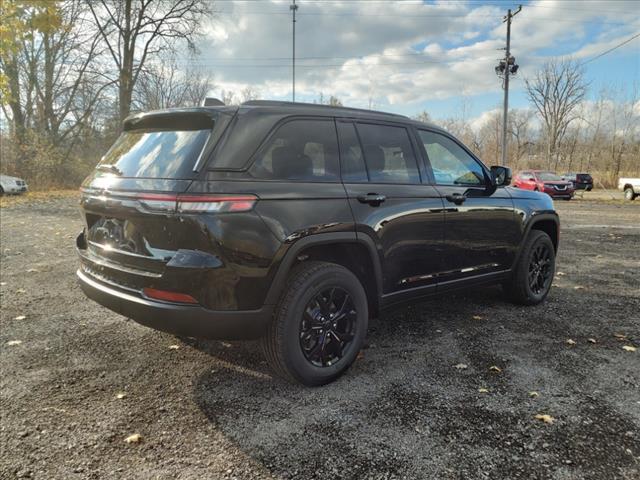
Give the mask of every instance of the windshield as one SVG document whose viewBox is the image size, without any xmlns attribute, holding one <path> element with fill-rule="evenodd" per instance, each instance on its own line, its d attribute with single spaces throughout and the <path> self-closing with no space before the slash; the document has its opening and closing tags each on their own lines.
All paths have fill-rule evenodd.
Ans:
<svg viewBox="0 0 640 480">
<path fill-rule="evenodd" d="M 562 178 L 556 174 L 551 172 L 538 172 L 537 175 L 540 180 L 545 181 L 562 181 Z"/>
<path fill-rule="evenodd" d="M 179 130 L 175 131 L 161 130 L 133 130 L 123 132 L 97 166 L 98 170 L 124 177 L 149 178 L 190 178 L 193 174 L 193 168 L 200 154 L 211 131 L 212 130 Z"/>
</svg>

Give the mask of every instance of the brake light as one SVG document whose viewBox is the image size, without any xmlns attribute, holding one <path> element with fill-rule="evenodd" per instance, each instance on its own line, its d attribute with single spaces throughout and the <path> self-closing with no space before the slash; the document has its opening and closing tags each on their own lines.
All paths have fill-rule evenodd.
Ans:
<svg viewBox="0 0 640 480">
<path fill-rule="evenodd" d="M 177 201 L 177 210 L 182 213 L 197 212 L 238 212 L 247 211 L 252 209 L 257 199 L 255 196 L 245 195 L 232 195 L 228 196 L 218 195 L 209 196 L 193 195 L 179 195 Z"/>
<path fill-rule="evenodd" d="M 176 303 L 183 303 L 194 304 L 198 303 L 196 299 L 190 295 L 182 293 L 160 290 L 152 288 L 144 288 L 143 293 L 146 297 L 159 300 Z"/>
<path fill-rule="evenodd" d="M 189 213 L 222 212 L 241 212 L 251 210 L 257 201 L 257 197 L 253 195 L 218 195 L 172 194 L 145 194 L 138 194 L 136 197 L 147 209 L 158 211 Z"/>
</svg>

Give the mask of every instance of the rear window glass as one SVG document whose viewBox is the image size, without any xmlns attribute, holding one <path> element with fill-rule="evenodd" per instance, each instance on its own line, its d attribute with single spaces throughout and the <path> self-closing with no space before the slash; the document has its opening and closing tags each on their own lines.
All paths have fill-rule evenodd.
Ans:
<svg viewBox="0 0 640 480">
<path fill-rule="evenodd" d="M 290 121 L 281 126 L 258 153 L 257 158 L 250 171 L 251 175 L 255 178 L 271 180 L 295 180 L 313 182 L 329 182 L 338 180 L 338 149 L 335 126 L 332 120 L 301 120 Z"/>
<path fill-rule="evenodd" d="M 403 184 L 420 183 L 420 178 L 412 146 L 406 128 L 400 127 L 358 123 L 357 128 L 362 143 L 370 183 L 398 183 Z"/>
<path fill-rule="evenodd" d="M 97 166 L 105 169 L 110 168 L 111 172 L 123 177 L 156 178 L 190 178 L 193 174 L 193 168 L 212 130 L 207 130 L 178 130 L 174 131 L 162 130 L 132 130 L 123 132 Z"/>
</svg>

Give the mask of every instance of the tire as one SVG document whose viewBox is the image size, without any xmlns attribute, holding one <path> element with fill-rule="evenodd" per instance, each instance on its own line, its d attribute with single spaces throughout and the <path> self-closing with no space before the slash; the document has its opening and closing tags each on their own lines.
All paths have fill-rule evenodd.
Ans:
<svg viewBox="0 0 640 480">
<path fill-rule="evenodd" d="M 514 303 L 525 305 L 535 305 L 543 302 L 550 290 L 555 273 L 555 251 L 550 237 L 544 232 L 537 230 L 532 230 L 527 238 L 520 257 L 510 278 L 503 285 L 505 292 Z M 541 250 L 546 252 L 546 261 L 542 263 L 536 261 Z M 537 263 L 538 267 L 531 269 L 533 262 Z M 538 284 L 531 285 L 536 279 Z"/>
<path fill-rule="evenodd" d="M 625 200 L 629 201 L 633 201 L 635 198 L 634 190 L 631 188 L 627 188 L 624 190 L 624 194 Z"/>
<path fill-rule="evenodd" d="M 261 343 L 266 359 L 276 374 L 291 382 L 298 382 L 308 386 L 317 386 L 329 383 L 341 376 L 352 364 L 361 348 L 366 335 L 368 323 L 368 306 L 366 293 L 358 278 L 349 270 L 337 264 L 323 262 L 309 261 L 297 265 L 290 274 L 271 322 Z M 328 317 L 336 314 L 341 317 L 336 326 Z M 344 316 L 339 313 L 339 306 L 343 303 Z"/>
</svg>

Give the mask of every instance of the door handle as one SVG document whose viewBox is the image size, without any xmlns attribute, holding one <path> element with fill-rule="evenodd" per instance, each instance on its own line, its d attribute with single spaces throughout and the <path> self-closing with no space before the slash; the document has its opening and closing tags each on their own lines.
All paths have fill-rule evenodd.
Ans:
<svg viewBox="0 0 640 480">
<path fill-rule="evenodd" d="M 465 201 L 467 197 L 463 194 L 457 193 L 453 193 L 455 194 L 446 195 L 445 197 L 448 201 L 457 204 L 455 205 L 460 205 L 465 202 Z"/>
<path fill-rule="evenodd" d="M 373 193 L 369 193 L 365 195 L 359 195 L 357 198 L 360 203 L 365 203 L 369 204 L 373 206 L 377 206 L 386 200 L 386 196 L 381 194 Z"/>
</svg>

